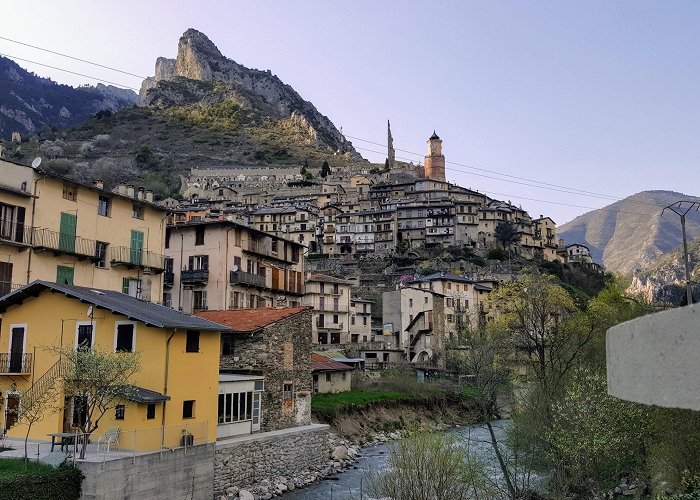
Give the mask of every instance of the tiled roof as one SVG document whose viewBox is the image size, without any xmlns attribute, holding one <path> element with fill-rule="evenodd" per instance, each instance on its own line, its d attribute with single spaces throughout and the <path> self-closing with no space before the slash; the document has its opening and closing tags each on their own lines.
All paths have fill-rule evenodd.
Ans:
<svg viewBox="0 0 700 500">
<path fill-rule="evenodd" d="M 311 306 L 300 306 L 298 307 L 273 308 L 239 309 L 233 310 L 199 311 L 195 314 L 200 317 L 223 325 L 236 332 L 251 332 L 256 331 L 279 321 L 283 319 L 311 309 Z"/>
<path fill-rule="evenodd" d="M 312 353 L 312 371 L 349 371 L 354 369 L 347 365 L 341 363 L 320 355 Z"/>
<path fill-rule="evenodd" d="M 305 280 L 308 282 L 320 282 L 340 284 L 346 284 L 351 285 L 355 283 L 352 281 L 346 280 L 327 275 L 321 274 L 312 274 Z"/>
<path fill-rule="evenodd" d="M 348 358 L 344 351 L 336 350 L 324 350 L 322 351 L 313 351 L 313 353 L 342 363 L 354 363 L 363 362 L 366 360 L 363 358 Z"/>
<path fill-rule="evenodd" d="M 423 276 L 416 277 L 412 282 L 418 282 L 441 281 L 448 281 L 468 283 L 472 283 L 473 281 L 462 276 L 457 275 L 451 272 L 437 272 L 432 274 Z"/>
<path fill-rule="evenodd" d="M 158 328 L 175 328 L 216 331 L 226 330 L 226 328 L 216 323 L 193 316 L 188 315 L 164 306 L 139 299 L 116 291 L 74 286 L 37 280 L 16 290 L 0 299 L 0 313 L 5 312 L 10 306 L 21 303 L 25 300 L 37 296 L 46 289 L 61 293 L 67 296 L 111 311 Z"/>
</svg>

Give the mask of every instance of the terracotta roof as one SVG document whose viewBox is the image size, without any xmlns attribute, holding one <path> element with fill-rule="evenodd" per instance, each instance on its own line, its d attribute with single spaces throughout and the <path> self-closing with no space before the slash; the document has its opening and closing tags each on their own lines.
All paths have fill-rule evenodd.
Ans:
<svg viewBox="0 0 700 500">
<path fill-rule="evenodd" d="M 342 279 L 327 275 L 321 274 L 312 274 L 305 280 L 308 282 L 321 282 L 343 284 L 347 284 L 351 285 L 355 283 L 352 281 Z"/>
<path fill-rule="evenodd" d="M 270 325 L 288 317 L 298 314 L 304 311 L 312 309 L 310 306 L 300 306 L 296 307 L 274 308 L 239 309 L 233 310 L 219 310 L 199 311 L 194 314 L 199 317 L 224 325 L 236 332 L 250 332 L 255 331 Z"/>
<path fill-rule="evenodd" d="M 311 356 L 312 360 L 312 371 L 346 371 L 353 370 L 353 368 L 349 366 L 320 355 L 314 353 L 313 352 Z"/>
</svg>

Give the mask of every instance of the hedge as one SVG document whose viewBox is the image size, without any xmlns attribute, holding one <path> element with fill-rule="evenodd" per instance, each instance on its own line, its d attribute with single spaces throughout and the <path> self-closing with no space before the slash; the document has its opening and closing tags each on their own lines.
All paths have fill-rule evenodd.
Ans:
<svg viewBox="0 0 700 500">
<path fill-rule="evenodd" d="M 80 498 L 83 475 L 79 469 L 69 466 L 62 466 L 55 468 L 50 466 L 44 467 L 38 467 L 33 463 L 25 470 L 21 460 L 11 460 L 20 463 L 21 467 L 10 465 L 10 470 L 5 469 L 5 474 L 0 474 L 0 500 L 76 500 Z M 3 461 L 7 466 L 10 460 Z"/>
</svg>

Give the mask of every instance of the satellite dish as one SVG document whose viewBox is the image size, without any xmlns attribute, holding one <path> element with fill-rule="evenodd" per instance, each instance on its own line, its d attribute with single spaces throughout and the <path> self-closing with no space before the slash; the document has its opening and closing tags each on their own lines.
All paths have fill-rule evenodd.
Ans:
<svg viewBox="0 0 700 500">
<path fill-rule="evenodd" d="M 89 307 L 87 311 L 87 316 L 92 317 L 93 315 L 93 306 L 89 306 Z"/>
<path fill-rule="evenodd" d="M 31 166 L 33 167 L 31 168 L 37 169 L 40 165 L 42 161 L 41 157 L 36 157 L 32 162 Z"/>
<path fill-rule="evenodd" d="M 233 265 L 232 270 L 233 272 L 237 272 L 239 269 L 240 268 L 236 265 Z"/>
</svg>

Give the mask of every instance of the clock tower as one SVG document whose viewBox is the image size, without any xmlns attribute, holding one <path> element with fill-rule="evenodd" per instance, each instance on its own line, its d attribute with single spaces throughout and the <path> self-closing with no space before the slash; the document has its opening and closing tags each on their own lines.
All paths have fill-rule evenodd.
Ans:
<svg viewBox="0 0 700 500">
<path fill-rule="evenodd" d="M 445 181 L 445 158 L 442 152 L 442 141 L 434 131 L 432 136 L 427 140 L 428 148 L 428 154 L 425 158 L 424 165 L 424 175 L 428 178 L 438 180 Z"/>
</svg>

